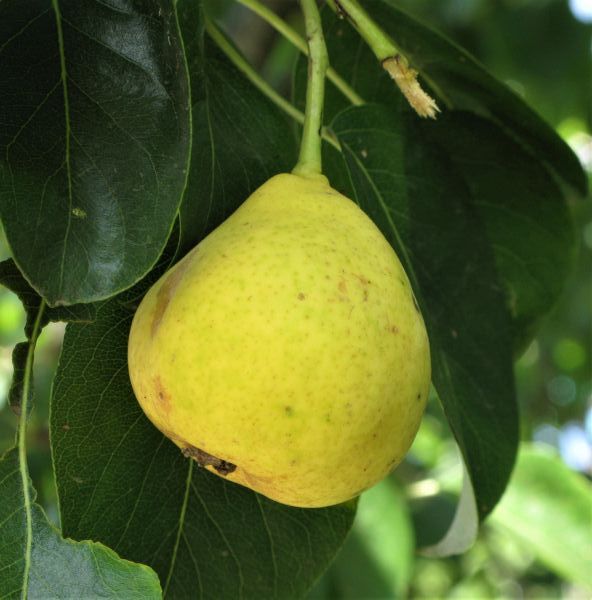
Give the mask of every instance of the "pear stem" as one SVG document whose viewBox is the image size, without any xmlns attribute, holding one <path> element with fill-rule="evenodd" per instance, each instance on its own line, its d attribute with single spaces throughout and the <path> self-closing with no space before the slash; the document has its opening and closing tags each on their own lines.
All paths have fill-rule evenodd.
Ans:
<svg viewBox="0 0 592 600">
<path fill-rule="evenodd" d="M 275 104 L 295 120 L 302 124 L 304 121 L 304 115 L 295 107 L 278 93 L 260 76 L 240 53 L 228 40 L 219 28 L 210 19 L 206 17 L 205 22 L 205 29 L 210 37 L 219 48 L 242 73 L 261 91 Z"/>
<path fill-rule="evenodd" d="M 305 117 L 299 159 L 292 172 L 304 176 L 316 176 L 322 174 L 321 139 L 325 86 L 325 76 L 329 61 L 322 28 L 320 14 L 315 0 L 301 0 L 301 5 L 304 16 L 309 51 Z"/>
<path fill-rule="evenodd" d="M 212 40 L 241 73 L 272 102 L 295 121 L 302 125 L 305 121 L 305 115 L 276 91 L 252 66 L 228 40 L 219 28 L 209 18 L 205 18 L 205 29 Z M 329 131 L 323 128 L 322 133 L 322 138 L 336 149 L 340 151 L 340 146 L 335 136 Z"/>
<path fill-rule="evenodd" d="M 302 53 L 308 56 L 308 47 L 305 39 L 298 34 L 289 24 L 258 0 L 236 0 L 238 4 L 241 4 L 259 16 Z M 327 79 L 354 105 L 360 105 L 364 103 L 363 98 L 329 65 L 326 72 Z"/>
<path fill-rule="evenodd" d="M 358 0 L 327 0 L 330 7 L 340 16 L 346 18 L 358 32 L 368 45 L 378 60 L 394 81 L 409 103 L 419 116 L 424 117 L 435 118 L 439 109 L 434 99 L 429 96 L 421 87 L 417 79 L 418 72 L 410 67 L 408 59 L 404 56 L 389 36 L 370 16 L 359 3 Z"/>
</svg>

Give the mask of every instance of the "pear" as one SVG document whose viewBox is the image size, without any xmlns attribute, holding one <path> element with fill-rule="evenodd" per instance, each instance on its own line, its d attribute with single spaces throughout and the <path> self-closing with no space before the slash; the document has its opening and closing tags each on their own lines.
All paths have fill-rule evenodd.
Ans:
<svg viewBox="0 0 592 600">
<path fill-rule="evenodd" d="M 129 369 L 134 392 L 147 417 L 186 454 L 210 471 L 282 503 L 300 507 L 323 507 L 350 500 L 386 476 L 403 458 L 416 434 L 428 395 L 430 380 L 429 344 L 424 323 L 405 272 L 393 249 L 370 219 L 356 204 L 330 187 L 325 176 L 306 177 L 280 173 L 258 188 L 231 217 L 204 239 L 148 291 L 134 317 L 129 340 Z"/>
</svg>

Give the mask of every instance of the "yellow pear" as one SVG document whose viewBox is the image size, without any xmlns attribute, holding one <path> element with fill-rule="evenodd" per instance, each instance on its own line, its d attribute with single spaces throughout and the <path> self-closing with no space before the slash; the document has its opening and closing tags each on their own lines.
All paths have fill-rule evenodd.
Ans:
<svg viewBox="0 0 592 600">
<path fill-rule="evenodd" d="M 148 292 L 135 314 L 129 341 L 129 370 L 135 394 L 148 418 L 186 454 L 211 471 L 280 502 L 298 507 L 323 507 L 351 499 L 386 476 L 403 459 L 418 429 L 430 386 L 429 345 L 425 327 L 404 269 L 380 231 L 356 204 L 330 187 L 326 178 L 283 174 L 273 177 L 252 194 L 241 207 L 170 270 Z"/>
</svg>

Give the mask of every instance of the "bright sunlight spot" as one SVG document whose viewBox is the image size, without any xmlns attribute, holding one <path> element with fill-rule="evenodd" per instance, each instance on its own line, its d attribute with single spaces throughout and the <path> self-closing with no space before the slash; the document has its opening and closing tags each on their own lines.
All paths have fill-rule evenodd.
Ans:
<svg viewBox="0 0 592 600">
<path fill-rule="evenodd" d="M 587 23 L 592 23 L 592 0 L 570 0 L 569 3 L 571 11 L 575 18 L 582 22 Z"/>
</svg>

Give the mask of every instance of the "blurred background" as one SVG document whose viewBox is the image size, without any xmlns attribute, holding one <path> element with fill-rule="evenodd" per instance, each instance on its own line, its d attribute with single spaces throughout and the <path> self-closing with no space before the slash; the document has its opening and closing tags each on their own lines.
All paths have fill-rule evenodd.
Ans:
<svg viewBox="0 0 592 600">
<path fill-rule="evenodd" d="M 442 412 L 433 398 L 409 457 L 388 480 L 363 495 L 354 531 L 335 563 L 310 594 L 315 599 L 414 598 L 591 598 L 592 592 L 584 583 L 592 571 L 592 508 L 589 489 L 592 470 L 592 202 L 573 199 L 571 206 L 580 244 L 578 258 L 561 300 L 516 365 L 523 445 L 514 477 L 504 498 L 480 532 L 476 545 L 464 555 L 445 559 L 426 558 L 416 550 L 439 539 L 452 518 L 461 482 L 460 460 Z M 592 180 L 592 0 L 400 0 L 397 4 L 466 48 L 546 119 L 575 150 Z M 54 323 L 45 329 L 39 340 L 35 366 L 35 408 L 29 430 L 30 468 L 40 501 L 56 524 L 58 517 L 47 426 L 51 383 L 58 359 L 64 326 Z M 289 95 L 289 75 L 296 51 L 249 12 L 227 0 L 217 3 L 218 17 L 243 51 L 272 85 Z M 11 350 L 23 338 L 24 313 L 16 296 L 0 286 L 0 453 L 12 445 L 17 421 L 5 402 L 12 375 Z M 297 4 L 290 0 L 278 0 L 266 3 L 297 28 L 301 25 Z M 0 259 L 10 256 L 4 238 L 0 233 Z"/>
</svg>

